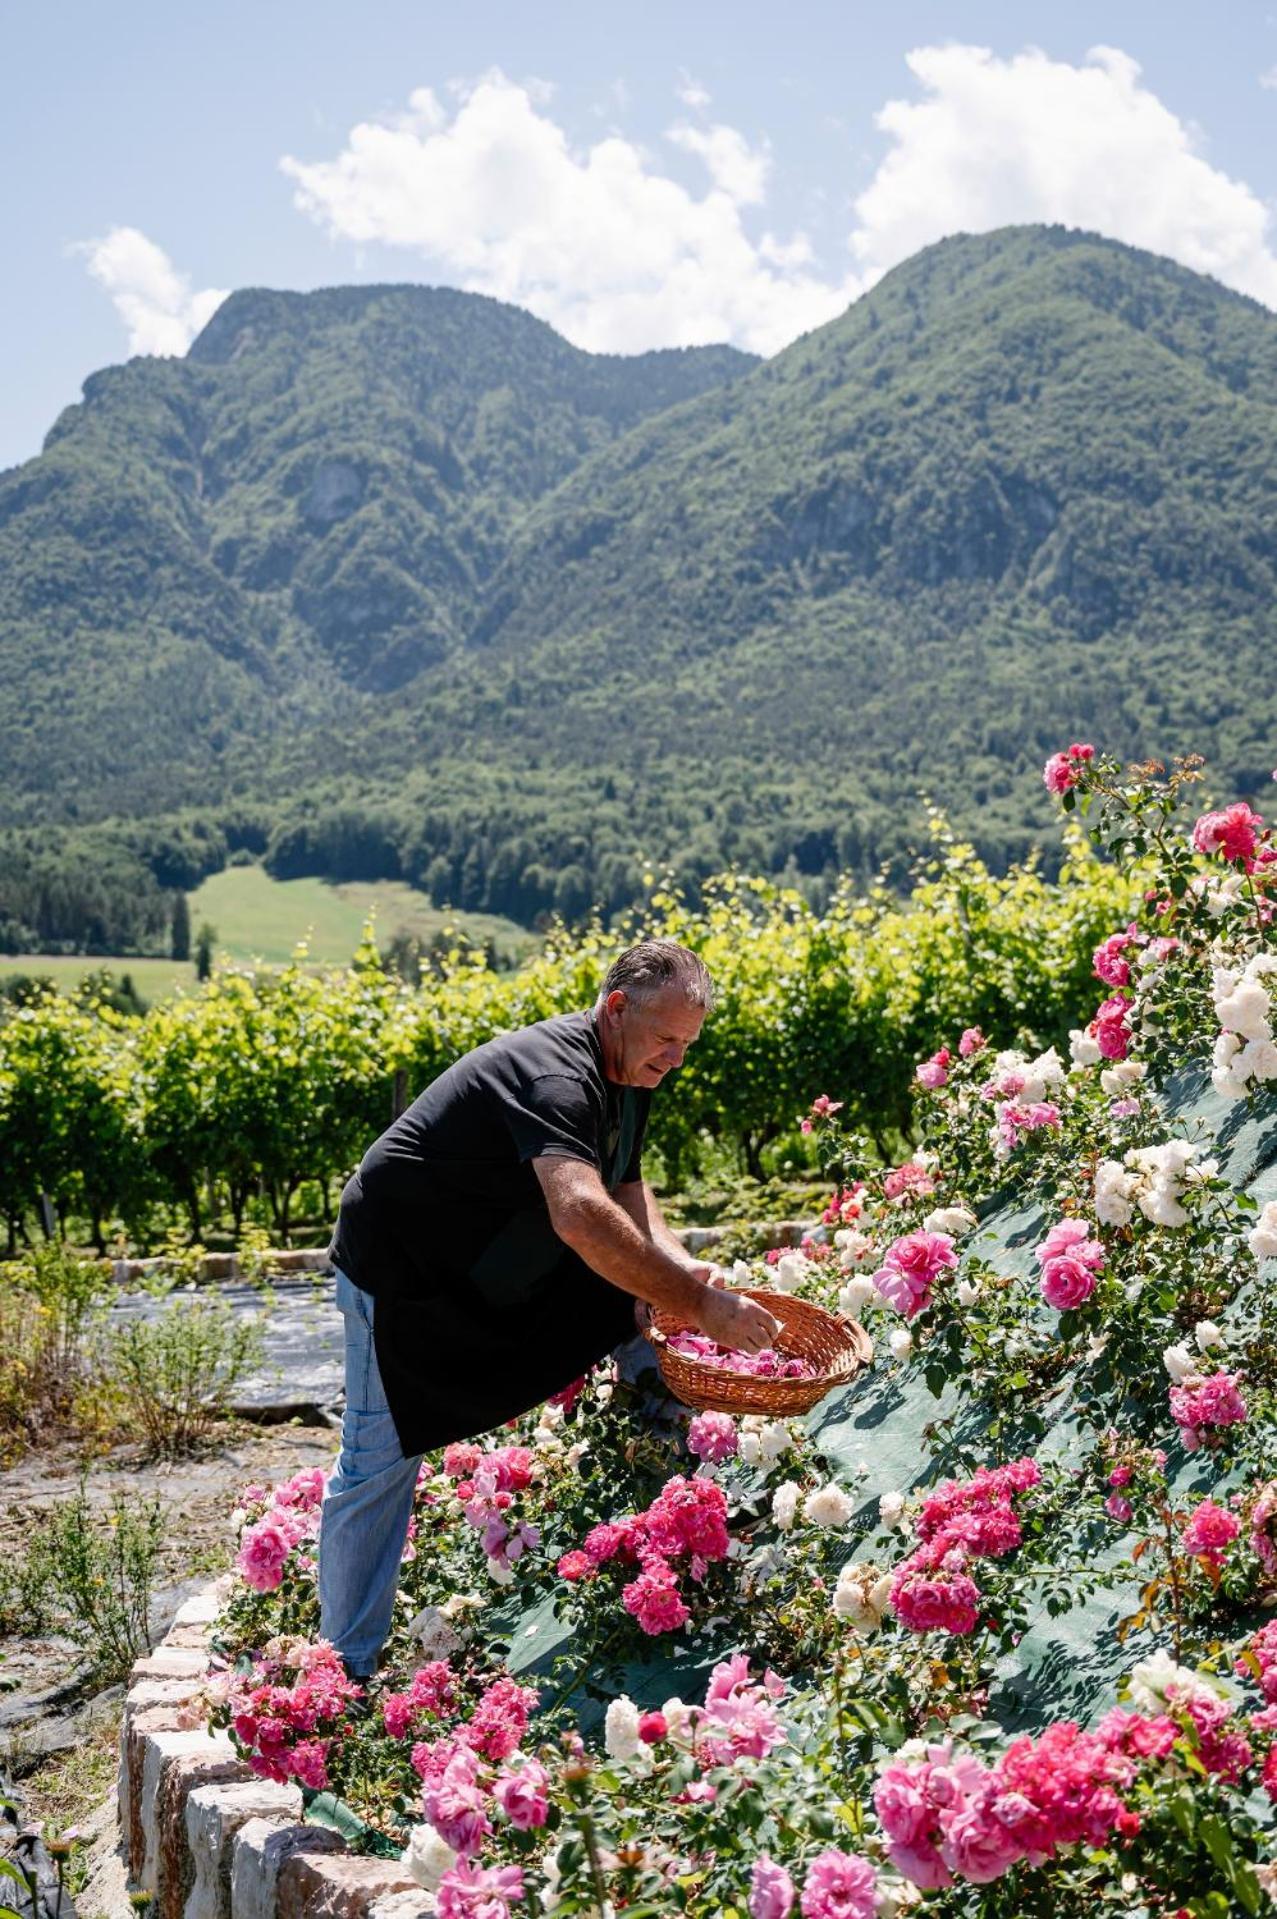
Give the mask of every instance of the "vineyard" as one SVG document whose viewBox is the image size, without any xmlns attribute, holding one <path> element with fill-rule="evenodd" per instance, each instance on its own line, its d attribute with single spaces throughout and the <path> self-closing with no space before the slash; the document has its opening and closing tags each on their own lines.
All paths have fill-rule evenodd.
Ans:
<svg viewBox="0 0 1277 1919">
<path fill-rule="evenodd" d="M 678 938 L 703 954 L 718 984 L 719 1008 L 670 1097 L 656 1105 L 652 1132 L 669 1184 L 689 1175 L 710 1151 L 757 1179 L 783 1146 L 804 1162 L 796 1120 L 814 1084 L 844 1087 L 849 1113 L 888 1149 L 912 1123 L 911 1062 L 961 1019 L 976 1019 L 1001 1041 L 1059 1039 L 1088 1007 L 1093 945 L 1137 898 L 1137 880 L 1121 878 L 1075 833 L 1058 883 L 1027 867 L 997 878 L 936 819 L 936 849 L 906 904 L 886 891 L 840 891 L 823 914 L 772 883 L 729 876 L 709 888 L 698 911 L 657 887 L 644 914 L 627 927 L 552 935 L 544 952 L 515 972 L 490 972 L 478 956 L 458 950 L 441 978 L 412 989 L 381 967 L 370 935 L 349 971 L 317 977 L 298 963 L 279 970 L 233 970 L 140 1018 L 50 995 L 0 1014 L 0 1202 L 11 1256 L 38 1228 L 43 1194 L 66 1229 L 95 1245 L 155 1246 L 178 1223 L 197 1240 L 255 1223 L 287 1245 L 300 1204 L 311 1221 L 330 1221 L 341 1182 L 388 1119 L 396 1091 L 417 1091 L 457 1055 L 498 1031 L 590 1003 L 611 955 L 639 930 Z"/>
<path fill-rule="evenodd" d="M 335 1822 L 358 1850 L 401 1858 L 441 1919 L 551 1914 L 851 1919 L 918 1911 L 975 1918 L 1261 1914 L 1277 1893 L 1271 1804 L 1277 1800 L 1277 1310 L 1264 1265 L 1277 1257 L 1277 1048 L 1273 1036 L 1275 846 L 1248 804 L 1181 820 L 1195 770 L 1130 772 L 1077 746 L 1048 763 L 1048 782 L 1108 851 L 1107 911 L 1088 955 L 1089 1007 L 1062 1045 L 997 1046 L 976 998 L 901 1076 L 917 1099 L 921 1144 L 885 1169 L 862 1130 L 869 1096 L 848 1076 L 808 1082 L 804 1129 L 830 1179 L 823 1224 L 799 1249 L 741 1261 L 733 1277 L 813 1300 L 864 1324 L 878 1349 L 873 1370 L 802 1419 L 672 1414 L 630 1364 L 604 1367 L 495 1438 L 426 1457 L 419 1476 L 396 1625 L 369 1697 L 316 1635 L 315 1550 L 323 1472 L 242 1492 L 236 1580 L 216 1630 L 222 1657 L 203 1704 L 257 1774 L 303 1787 L 312 1820 Z M 896 1036 L 928 1029 L 973 955 L 1018 954 L 1022 1010 L 1036 1009 L 1025 954 L 1053 928 L 1056 978 L 1081 986 L 1068 954 L 1103 887 L 1080 866 L 1053 907 L 1023 876 L 999 896 L 955 849 L 929 895 L 931 941 L 911 913 L 873 922 L 862 947 L 906 994 Z M 729 1032 L 746 988 L 842 1009 L 894 1003 L 867 965 L 837 1000 L 823 965 L 849 924 L 816 927 L 763 894 L 767 931 L 743 942 L 746 897 L 734 895 L 704 929 L 734 956 Z M 794 1026 L 760 1019 L 775 1106 L 806 1057 Z M 726 1048 L 695 1086 L 748 1127 L 754 1110 L 728 1076 Z M 540 977 L 564 982 L 562 954 Z"/>
</svg>

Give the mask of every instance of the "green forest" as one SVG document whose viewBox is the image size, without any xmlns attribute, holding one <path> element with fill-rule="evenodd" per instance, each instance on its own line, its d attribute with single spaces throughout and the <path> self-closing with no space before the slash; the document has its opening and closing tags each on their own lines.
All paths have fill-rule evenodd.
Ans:
<svg viewBox="0 0 1277 1919">
<path fill-rule="evenodd" d="M 781 877 L 820 901 L 841 874 L 903 882 L 933 797 L 997 871 L 1051 838 L 1040 764 L 1066 738 L 1097 731 L 1124 757 L 1169 759 L 1190 738 L 1232 794 L 1260 794 L 1273 768 L 1272 642 L 1277 583 L 1277 319 L 1258 305 L 1168 261 L 1073 230 L 1033 227 L 940 242 L 893 271 L 844 315 L 763 364 L 725 347 L 620 357 L 584 354 L 525 313 L 479 296 L 409 286 L 232 295 L 182 360 L 139 359 L 96 375 L 53 427 L 42 456 L 0 477 L 0 950 L 164 951 L 174 891 L 247 857 L 280 878 L 403 879 L 444 907 L 536 922 L 617 911 L 645 896 L 647 873 L 668 867 L 693 899 L 707 875 L 733 869 Z"/>
</svg>

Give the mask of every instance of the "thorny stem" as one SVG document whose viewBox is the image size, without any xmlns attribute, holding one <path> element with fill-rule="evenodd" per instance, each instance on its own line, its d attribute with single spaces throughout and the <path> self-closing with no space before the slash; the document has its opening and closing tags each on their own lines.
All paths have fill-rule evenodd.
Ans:
<svg viewBox="0 0 1277 1919">
<path fill-rule="evenodd" d="M 583 1810 L 578 1813 L 578 1821 L 585 1845 L 589 1861 L 594 1894 L 601 1915 L 607 1908 L 607 1891 L 591 1815 Z"/>
</svg>

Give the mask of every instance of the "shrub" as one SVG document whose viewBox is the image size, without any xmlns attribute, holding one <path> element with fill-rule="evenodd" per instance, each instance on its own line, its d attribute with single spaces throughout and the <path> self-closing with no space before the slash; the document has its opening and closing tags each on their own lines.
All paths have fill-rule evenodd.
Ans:
<svg viewBox="0 0 1277 1919">
<path fill-rule="evenodd" d="M 83 1482 L 75 1496 L 38 1516 L 16 1573 L 10 1576 L 10 1593 L 25 1604 L 28 1629 L 52 1626 L 92 1653 L 95 1672 L 102 1679 L 121 1678 L 151 1645 L 149 1621 L 154 1580 L 164 1532 L 164 1512 L 158 1497 L 141 1501 L 118 1493 L 104 1513 L 95 1514 Z"/>
<path fill-rule="evenodd" d="M 195 1301 L 182 1297 L 171 1300 L 155 1319 L 136 1319 L 112 1332 L 105 1344 L 104 1361 L 114 1389 L 123 1399 L 133 1430 L 142 1433 L 152 1454 L 170 1457 L 191 1450 L 226 1413 L 235 1387 L 260 1359 L 263 1350 L 260 1317 L 240 1318 L 221 1301 Z"/>
</svg>

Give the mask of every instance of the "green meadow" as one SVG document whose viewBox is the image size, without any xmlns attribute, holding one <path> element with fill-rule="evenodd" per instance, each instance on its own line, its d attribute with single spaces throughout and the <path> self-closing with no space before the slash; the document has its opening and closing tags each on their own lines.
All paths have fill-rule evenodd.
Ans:
<svg viewBox="0 0 1277 1919">
<path fill-rule="evenodd" d="M 384 948 L 400 931 L 428 943 L 441 929 L 453 930 L 480 944 L 492 938 L 500 955 L 514 959 L 535 944 L 535 937 L 508 919 L 477 913 L 453 914 L 435 908 L 425 896 L 400 882 L 354 882 L 334 885 L 312 877 L 278 882 L 258 866 L 235 866 L 213 875 L 188 896 L 193 939 L 205 921 L 216 929 L 215 963 L 284 965 L 304 945 L 307 965 L 321 970 L 348 963 L 371 916 L 377 945 Z M 130 974 L 137 990 L 148 1002 L 196 985 L 195 965 L 169 959 L 0 953 L 0 979 L 16 973 L 49 976 L 62 990 L 72 990 L 86 975 L 106 969 L 117 975 Z"/>
</svg>

